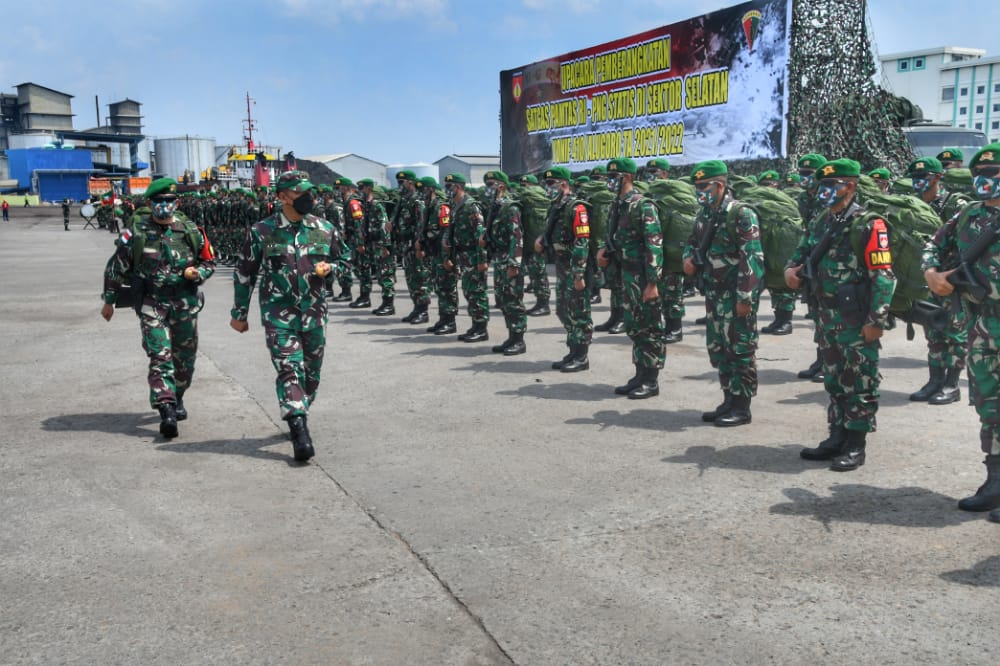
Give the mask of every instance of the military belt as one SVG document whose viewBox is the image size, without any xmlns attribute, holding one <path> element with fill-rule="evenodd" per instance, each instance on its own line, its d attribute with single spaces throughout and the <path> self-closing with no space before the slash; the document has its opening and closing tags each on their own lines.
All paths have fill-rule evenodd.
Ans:
<svg viewBox="0 0 1000 666">
<path fill-rule="evenodd" d="M 156 286 L 147 280 L 146 285 L 146 293 L 157 299 L 172 299 L 190 295 L 194 295 L 197 291 L 197 286 L 193 281 L 187 284 L 183 284 L 167 286 Z"/>
</svg>

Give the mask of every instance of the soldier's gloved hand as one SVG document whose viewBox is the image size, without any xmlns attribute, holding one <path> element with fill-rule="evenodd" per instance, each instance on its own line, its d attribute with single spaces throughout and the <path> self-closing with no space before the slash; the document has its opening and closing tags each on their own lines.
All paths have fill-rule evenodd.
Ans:
<svg viewBox="0 0 1000 666">
<path fill-rule="evenodd" d="M 114 306 L 110 304 L 104 304 L 101 310 L 101 315 L 106 321 L 110 321 L 114 314 Z"/>
<path fill-rule="evenodd" d="M 867 343 L 871 343 L 876 341 L 883 336 L 883 329 L 870 325 L 863 325 L 862 332 L 864 338 Z"/>
<path fill-rule="evenodd" d="M 605 247 L 604 249 L 603 247 L 598 250 L 596 258 L 597 265 L 602 268 L 606 268 L 610 263 L 606 255 Z"/>
<path fill-rule="evenodd" d="M 797 289 L 801 288 L 801 279 L 799 275 L 803 267 L 801 264 L 796 266 L 791 266 L 785 270 L 784 275 L 786 284 L 792 289 Z"/>
<path fill-rule="evenodd" d="M 578 291 L 583 291 L 586 287 L 585 280 L 582 278 L 578 278 L 573 281 L 574 290 L 580 292 Z"/>
<path fill-rule="evenodd" d="M 748 303 L 741 302 L 737 302 L 735 307 L 736 315 L 741 318 L 749 316 L 752 312 L 752 305 Z"/>
<path fill-rule="evenodd" d="M 935 268 L 929 268 L 924 274 L 925 279 L 931 291 L 935 294 L 941 296 L 950 296 L 955 287 L 947 280 L 948 276 L 955 272 L 955 269 L 941 273 Z"/>
<path fill-rule="evenodd" d="M 249 326 L 247 321 L 243 320 L 231 319 L 230 323 L 230 327 L 240 333 L 244 333 L 248 330 Z"/>
<path fill-rule="evenodd" d="M 683 261 L 683 271 L 685 275 L 692 276 L 696 274 L 697 270 L 691 258 L 685 258 Z"/>
</svg>

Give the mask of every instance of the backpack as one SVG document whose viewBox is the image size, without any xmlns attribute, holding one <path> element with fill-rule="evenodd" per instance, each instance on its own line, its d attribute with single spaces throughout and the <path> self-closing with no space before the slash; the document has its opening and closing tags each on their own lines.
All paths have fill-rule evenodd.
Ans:
<svg viewBox="0 0 1000 666">
<path fill-rule="evenodd" d="M 767 289 L 789 290 L 784 278 L 785 267 L 802 240 L 805 230 L 800 214 L 797 200 L 780 190 L 774 188 L 757 186 L 745 188 L 737 203 L 751 207 L 758 216 L 765 269 L 764 282 Z"/>
<path fill-rule="evenodd" d="M 523 243 L 525 254 L 533 251 L 535 240 L 545 234 L 548 209 L 551 203 L 542 187 L 537 185 L 526 185 L 517 192 L 517 200 L 521 207 L 523 230 Z"/>
<path fill-rule="evenodd" d="M 647 196 L 653 201 L 656 207 L 661 227 L 663 243 L 663 262 L 664 272 L 682 273 L 683 251 L 693 231 L 696 218 L 700 209 L 693 185 L 678 180 L 658 179 L 649 184 Z"/>
<path fill-rule="evenodd" d="M 609 211 L 611 203 L 615 200 L 616 195 L 608 189 L 606 184 L 602 181 L 592 181 L 583 184 L 580 189 L 580 199 L 587 208 L 590 231 L 590 242 L 591 254 L 596 253 L 598 243 L 603 243 L 607 232 Z"/>
<path fill-rule="evenodd" d="M 966 168 L 954 168 L 945 171 L 942 182 L 948 191 L 954 193 L 962 193 L 976 199 L 976 194 L 973 184 L 973 178 L 970 169 Z"/>
<path fill-rule="evenodd" d="M 878 196 L 869 196 L 863 203 L 865 211 L 860 219 L 865 223 L 876 217 L 884 219 L 888 227 L 893 261 L 892 266 L 897 282 L 889 310 L 893 315 L 905 316 L 911 309 L 915 301 L 928 299 L 930 293 L 922 270 L 922 254 L 925 245 L 942 225 L 940 218 L 931 206 L 914 196 L 889 195 L 883 194 Z M 866 224 L 856 224 L 851 228 L 851 243 L 857 255 L 862 256 L 867 239 L 862 232 Z"/>
</svg>

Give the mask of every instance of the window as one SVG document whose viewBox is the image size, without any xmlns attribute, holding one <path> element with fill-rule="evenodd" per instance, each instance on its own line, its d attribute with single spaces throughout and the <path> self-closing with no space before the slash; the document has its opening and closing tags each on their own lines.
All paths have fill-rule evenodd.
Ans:
<svg viewBox="0 0 1000 666">
<path fill-rule="evenodd" d="M 992 108 L 992 110 L 995 114 L 996 113 L 1000 112 L 1000 104 L 994 104 Z"/>
<path fill-rule="evenodd" d="M 921 70 L 925 69 L 925 59 L 922 57 L 918 57 L 913 59 L 913 70 Z"/>
<path fill-rule="evenodd" d="M 967 107 L 963 107 L 965 106 L 959 108 L 959 115 L 966 115 L 967 113 Z"/>
<path fill-rule="evenodd" d="M 1000 130 L 1000 121 L 993 121 L 991 124 L 991 128 L 994 130 Z"/>
<path fill-rule="evenodd" d="M 982 105 L 976 105 L 976 114 L 980 114 L 984 113 L 984 106 Z"/>
<path fill-rule="evenodd" d="M 994 84 L 994 93 L 1000 93 L 1000 83 L 996 84 Z"/>
<path fill-rule="evenodd" d="M 960 90 L 960 97 L 967 97 L 969 93 L 967 92 L 969 91 L 968 87 L 962 87 Z"/>
<path fill-rule="evenodd" d="M 982 122 L 979 122 L 975 123 L 975 129 L 978 130 L 982 130 L 983 128 L 983 124 Z"/>
<path fill-rule="evenodd" d="M 955 90 L 954 86 L 948 86 L 942 88 L 941 99 L 942 102 L 949 102 L 954 100 L 955 96 Z"/>
<path fill-rule="evenodd" d="M 901 59 L 897 61 L 897 72 L 904 72 L 909 71 L 910 61 L 909 59 Z"/>
<path fill-rule="evenodd" d="M 979 95 L 985 94 L 985 86 L 983 85 L 979 85 L 976 89 L 976 94 Z"/>
</svg>

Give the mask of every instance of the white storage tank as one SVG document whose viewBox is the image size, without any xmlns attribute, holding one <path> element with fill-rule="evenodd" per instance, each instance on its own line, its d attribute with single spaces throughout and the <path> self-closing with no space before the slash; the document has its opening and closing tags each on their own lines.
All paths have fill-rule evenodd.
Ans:
<svg viewBox="0 0 1000 666">
<path fill-rule="evenodd" d="M 202 171 L 209 170 L 215 165 L 215 139 L 186 135 L 181 137 L 161 138 L 154 139 L 154 147 L 157 173 L 180 181 L 186 172 L 193 174 L 193 182 L 197 182 Z"/>
<path fill-rule="evenodd" d="M 399 171 L 408 170 L 414 172 L 418 179 L 429 176 L 437 179 L 438 173 L 438 168 L 433 165 L 425 163 L 418 163 L 414 164 L 402 164 L 390 165 L 386 167 L 386 179 L 392 188 L 396 186 L 396 175 Z"/>
</svg>

